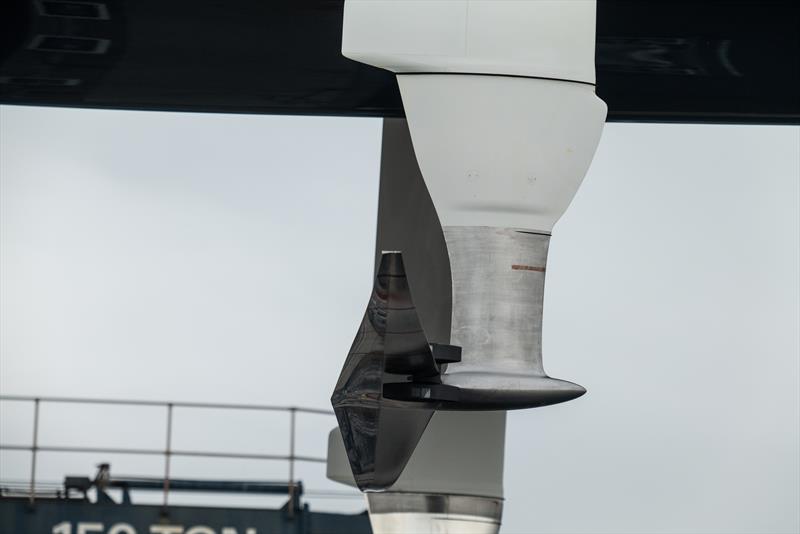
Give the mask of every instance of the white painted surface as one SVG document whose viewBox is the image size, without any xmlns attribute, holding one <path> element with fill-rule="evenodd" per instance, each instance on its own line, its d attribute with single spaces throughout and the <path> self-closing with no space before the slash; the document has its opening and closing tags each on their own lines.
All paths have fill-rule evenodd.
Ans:
<svg viewBox="0 0 800 534">
<path fill-rule="evenodd" d="M 440 411 L 435 413 L 401 476 L 388 491 L 437 494 L 453 494 L 503 498 L 503 473 L 505 442 L 506 412 L 456 412 Z M 350 486 L 355 485 L 338 428 L 334 428 L 328 436 L 327 471 L 328 478 Z"/>
<path fill-rule="evenodd" d="M 599 142 L 607 111 L 606 104 L 595 95 L 593 85 L 535 79 L 458 75 L 399 75 L 398 79 L 417 159 L 443 226 L 493 226 L 549 231 L 567 208 L 584 177 Z"/>
<path fill-rule="evenodd" d="M 540 0 L 532 1 L 510 0 L 391 0 L 387 1 L 346 0 L 344 11 L 342 54 L 352 59 L 400 73 L 413 72 L 486 73 L 563 79 L 594 83 L 595 19 L 595 0 Z"/>
<path fill-rule="evenodd" d="M 568 206 L 584 176 L 599 141 L 607 106 L 594 94 L 594 84 L 595 0 L 556 1 L 482 0 L 389 1 L 347 0 L 344 10 L 342 53 L 349 58 L 398 73 L 398 81 L 418 161 L 443 225 L 515 227 L 549 232 Z M 582 83 L 525 78 L 550 78 Z"/>
</svg>

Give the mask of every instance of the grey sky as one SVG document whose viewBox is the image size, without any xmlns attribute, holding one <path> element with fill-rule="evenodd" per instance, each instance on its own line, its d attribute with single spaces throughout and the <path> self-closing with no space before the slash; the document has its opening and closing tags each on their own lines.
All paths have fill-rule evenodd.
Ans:
<svg viewBox="0 0 800 534">
<path fill-rule="evenodd" d="M 0 389 L 1 393 L 289 404 L 325 407 L 371 289 L 381 123 L 375 119 L 178 114 L 0 107 Z M 544 322 L 544 355 L 547 372 L 586 385 L 588 395 L 564 405 L 511 413 L 508 427 L 504 532 L 798 532 L 800 520 L 800 127 L 608 124 L 591 170 L 571 207 L 554 230 L 549 259 Z M 129 411 L 113 422 L 93 410 L 43 412 L 43 441 L 161 446 L 162 413 Z M 178 440 L 234 450 L 285 451 L 286 420 L 212 414 L 179 414 Z M 176 464 L 177 476 L 285 477 L 284 465 L 186 461 Z M 100 458 L 90 455 L 42 455 L 41 478 L 58 481 L 64 473 L 89 474 Z M 0 441 L 21 443 L 30 439 L 29 412 L 1 403 Z M 332 418 L 307 418 L 300 425 L 300 451 L 322 455 Z M 161 474 L 159 459 L 111 458 L 114 472 Z M 2 478 L 24 478 L 29 455 L 4 452 L 0 457 Z M 309 488 L 333 488 L 313 464 L 299 472 Z M 360 501 L 311 501 L 314 508 L 359 508 Z"/>
</svg>

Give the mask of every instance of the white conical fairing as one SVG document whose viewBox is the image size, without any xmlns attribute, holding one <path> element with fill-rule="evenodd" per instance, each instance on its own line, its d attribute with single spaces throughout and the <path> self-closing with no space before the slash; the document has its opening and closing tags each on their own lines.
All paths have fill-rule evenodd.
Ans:
<svg viewBox="0 0 800 534">
<path fill-rule="evenodd" d="M 584 177 L 599 142 L 607 111 L 605 103 L 594 94 L 594 85 L 532 78 L 466 75 L 397 75 L 417 159 L 443 226 L 486 226 L 520 228 L 549 232 L 568 206 Z"/>
</svg>

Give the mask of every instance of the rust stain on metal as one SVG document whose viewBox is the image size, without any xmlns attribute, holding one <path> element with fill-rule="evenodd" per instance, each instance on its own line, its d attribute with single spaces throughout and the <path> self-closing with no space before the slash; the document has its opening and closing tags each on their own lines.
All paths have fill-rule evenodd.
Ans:
<svg viewBox="0 0 800 534">
<path fill-rule="evenodd" d="M 526 265 L 516 264 L 512 264 L 511 267 L 512 270 L 522 270 L 526 271 L 545 272 L 545 267 L 532 266 Z"/>
</svg>

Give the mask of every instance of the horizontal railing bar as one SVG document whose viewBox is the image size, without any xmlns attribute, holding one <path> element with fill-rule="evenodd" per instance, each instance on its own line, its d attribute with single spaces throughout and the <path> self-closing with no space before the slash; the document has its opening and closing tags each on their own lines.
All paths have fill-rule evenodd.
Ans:
<svg viewBox="0 0 800 534">
<path fill-rule="evenodd" d="M 293 411 L 312 414 L 329 415 L 334 415 L 334 411 L 315 408 L 270 405 L 192 402 L 169 401 L 128 400 L 124 399 L 83 398 L 67 397 L 42 397 L 11 395 L 0 395 L 0 401 L 27 401 L 32 402 L 36 401 L 54 403 L 67 403 L 113 405 L 155 406 L 162 407 L 172 405 L 173 407 L 219 409 L 257 410 L 262 411 Z"/>
<path fill-rule="evenodd" d="M 289 461 L 293 459 L 297 461 L 308 462 L 326 463 L 326 459 L 317 457 L 262 454 L 252 453 L 219 452 L 205 451 L 171 450 L 169 454 L 173 456 L 206 457 L 241 459 L 251 459 L 285 461 Z M 38 446 L 36 450 L 40 452 L 98 453 L 107 454 L 157 455 L 166 455 L 166 450 L 155 449 L 100 447 L 50 446 Z M 10 444 L 0 444 L 0 450 L 20 450 L 31 451 L 35 448 L 30 446 Z"/>
<path fill-rule="evenodd" d="M 353 490 L 351 491 L 345 490 L 312 489 L 304 491 L 304 495 L 308 497 L 337 498 L 354 498 L 363 499 L 363 494 Z M 0 489 L 9 490 L 19 489 L 27 493 L 29 481 L 26 479 L 0 479 Z M 58 490 L 65 490 L 64 481 L 46 480 L 36 480 L 36 489 L 57 491 Z M 251 483 L 259 484 L 259 481 L 247 481 Z"/>
<path fill-rule="evenodd" d="M 289 489 L 289 483 L 285 482 L 238 480 L 211 480 L 170 478 L 170 491 L 237 493 L 286 494 Z M 163 490 L 164 479 L 144 477 L 119 478 L 115 477 L 108 481 L 108 487 L 135 490 Z M 302 493 L 302 485 L 298 485 L 298 490 Z"/>
<path fill-rule="evenodd" d="M 164 455 L 165 451 L 161 450 L 149 449 L 123 448 L 107 448 L 85 447 L 63 446 L 38 446 L 36 450 L 42 452 L 64 452 L 109 453 L 144 455 Z M 0 450 L 18 450 L 33 451 L 34 449 L 32 446 L 9 444 L 0 444 Z"/>
<path fill-rule="evenodd" d="M 29 489 L 30 480 L 20 481 L 12 481 L 0 480 L 0 489 L 19 489 L 27 492 Z M 36 481 L 35 486 L 36 489 L 46 490 L 63 490 L 64 486 L 63 482 L 48 482 Z"/>
<path fill-rule="evenodd" d="M 177 456 L 188 456 L 211 457 L 230 458 L 253 459 L 278 460 L 287 461 L 291 460 L 309 462 L 326 463 L 326 459 L 317 457 L 280 455 L 268 455 L 245 453 L 222 453 L 199 451 L 187 451 L 173 450 L 170 454 Z"/>
<path fill-rule="evenodd" d="M 339 498 L 364 498 L 364 494 L 356 491 L 334 490 L 305 490 L 305 497 L 316 497 Z"/>
</svg>

